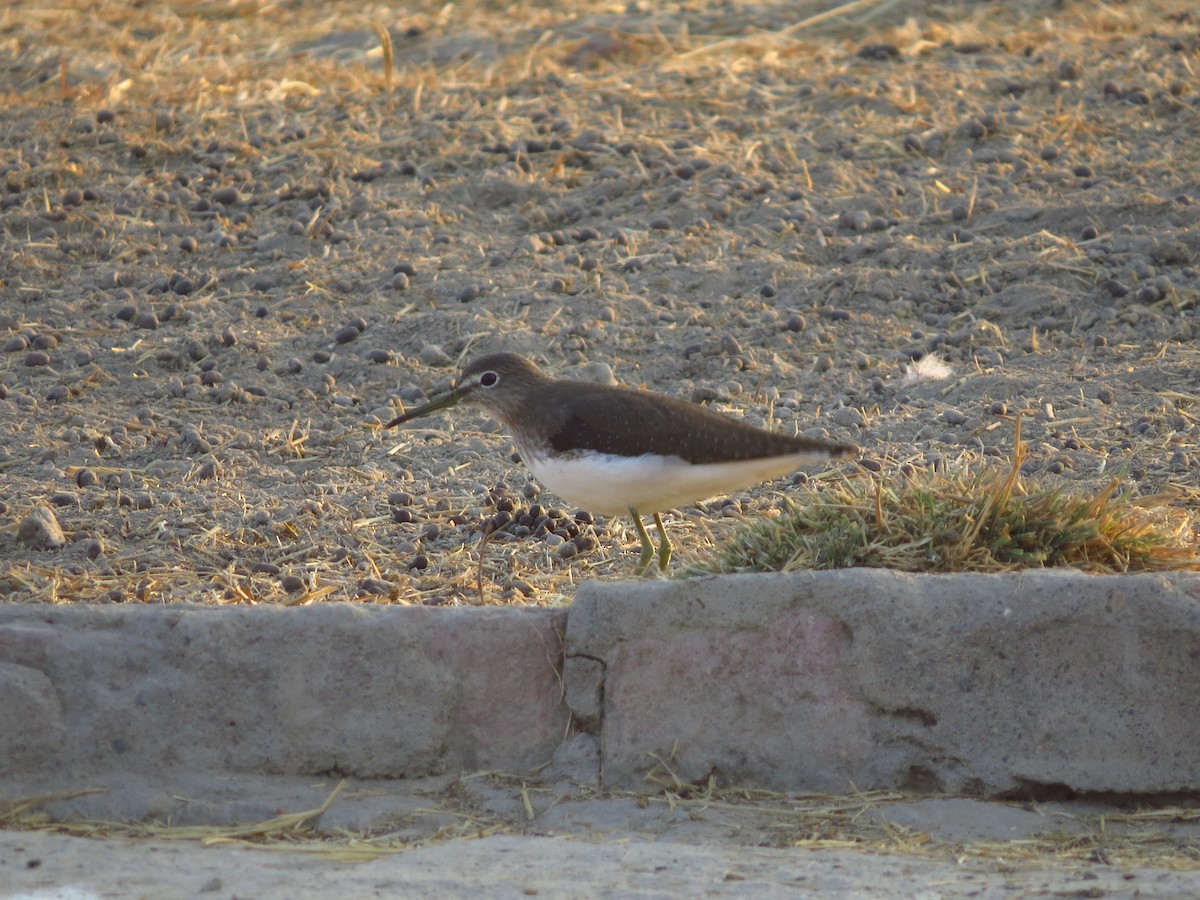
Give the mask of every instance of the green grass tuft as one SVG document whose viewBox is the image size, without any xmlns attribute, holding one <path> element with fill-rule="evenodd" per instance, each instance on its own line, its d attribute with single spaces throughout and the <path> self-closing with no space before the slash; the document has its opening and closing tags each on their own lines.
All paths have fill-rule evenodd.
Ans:
<svg viewBox="0 0 1200 900">
<path fill-rule="evenodd" d="M 913 572 L 1001 572 L 1027 568 L 1068 567 L 1098 573 L 1200 569 L 1187 515 L 1182 510 L 1150 510 L 1137 505 L 1128 493 L 1118 495 L 1119 477 L 1097 496 L 1079 496 L 1060 487 L 1027 491 L 1018 478 L 1023 451 L 1018 428 L 1017 451 L 1010 471 L 951 476 L 929 474 L 892 486 L 873 479 L 847 479 L 814 493 L 803 503 L 791 502 L 778 517 L 755 520 L 734 531 L 708 560 L 688 566 L 683 575 L 860 567 L 881 567 Z"/>
</svg>

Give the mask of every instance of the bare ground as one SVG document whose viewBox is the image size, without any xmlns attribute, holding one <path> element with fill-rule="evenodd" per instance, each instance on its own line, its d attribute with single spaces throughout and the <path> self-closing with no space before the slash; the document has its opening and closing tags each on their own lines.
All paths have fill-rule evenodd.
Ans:
<svg viewBox="0 0 1200 900">
<path fill-rule="evenodd" d="M 42 4 L 19 0 L 1 13 L 0 376 L 0 594 L 13 601 L 460 602 L 487 602 L 562 602 L 579 578 L 628 576 L 636 537 L 622 520 L 588 522 L 529 482 L 497 424 L 467 410 L 398 434 L 378 424 L 447 383 L 462 360 L 491 349 L 517 349 L 566 377 L 608 377 L 708 403 L 773 427 L 861 443 L 867 463 L 778 483 L 671 516 L 682 560 L 704 554 L 738 509 L 762 510 L 826 477 L 897 478 L 912 470 L 1005 465 L 1018 413 L 1030 446 L 1025 476 L 1095 491 L 1121 471 L 1134 500 L 1194 509 L 1200 490 L 1197 440 L 1200 213 L 1200 24 L 1190 2 L 949 4 L 863 1 L 832 17 L 819 4 L 410 4 L 405 12 L 357 3 Z M 475 570 L 480 526 L 506 496 L 518 510 L 539 502 L 569 538 L 497 534 Z M 944 360 L 951 374 L 937 381 L 905 377 L 918 358 Z M 54 512 L 66 543 L 34 524 L 18 528 L 40 504 Z"/>
</svg>

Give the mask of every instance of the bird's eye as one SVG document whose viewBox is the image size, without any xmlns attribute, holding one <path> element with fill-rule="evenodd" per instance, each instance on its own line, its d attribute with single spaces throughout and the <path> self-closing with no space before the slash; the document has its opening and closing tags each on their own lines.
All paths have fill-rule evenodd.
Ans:
<svg viewBox="0 0 1200 900">
<path fill-rule="evenodd" d="M 479 379 L 480 384 L 485 387 L 489 387 L 493 386 L 499 382 L 499 375 L 493 371 L 487 371 L 482 373 Z"/>
</svg>

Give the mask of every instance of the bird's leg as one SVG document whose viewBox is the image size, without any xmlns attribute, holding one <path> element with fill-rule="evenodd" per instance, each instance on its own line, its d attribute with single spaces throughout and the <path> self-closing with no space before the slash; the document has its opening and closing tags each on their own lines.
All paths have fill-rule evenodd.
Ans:
<svg viewBox="0 0 1200 900">
<path fill-rule="evenodd" d="M 630 506 L 629 511 L 634 523 L 641 541 L 641 554 L 635 570 L 635 575 L 643 574 L 653 554 L 654 550 L 650 537 L 642 522 L 638 511 Z"/>
<path fill-rule="evenodd" d="M 653 517 L 661 539 L 658 551 L 659 570 L 666 572 L 672 555 L 672 546 L 669 540 L 659 513 L 655 512 Z"/>
</svg>

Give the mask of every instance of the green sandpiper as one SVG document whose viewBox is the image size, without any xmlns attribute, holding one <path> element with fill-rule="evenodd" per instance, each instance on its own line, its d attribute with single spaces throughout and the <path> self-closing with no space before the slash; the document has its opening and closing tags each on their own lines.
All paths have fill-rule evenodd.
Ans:
<svg viewBox="0 0 1200 900">
<path fill-rule="evenodd" d="M 655 551 L 640 514 L 652 514 L 661 539 L 657 552 L 659 569 L 666 571 L 672 550 L 660 515 L 663 511 L 780 477 L 803 466 L 859 452 L 856 446 L 770 432 L 702 406 L 676 398 L 626 387 L 551 378 L 525 357 L 512 353 L 496 353 L 471 361 L 449 392 L 386 423 L 386 429 L 461 403 L 477 403 L 509 429 L 521 458 L 545 488 L 567 501 L 597 514 L 616 515 L 630 513 L 642 544 L 637 574 L 644 572 Z"/>
</svg>

